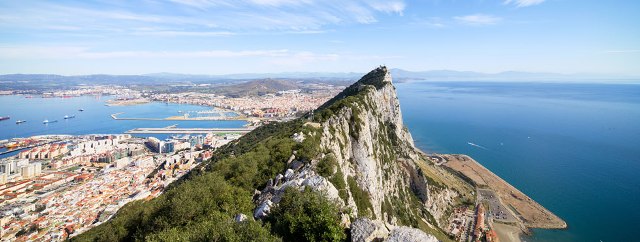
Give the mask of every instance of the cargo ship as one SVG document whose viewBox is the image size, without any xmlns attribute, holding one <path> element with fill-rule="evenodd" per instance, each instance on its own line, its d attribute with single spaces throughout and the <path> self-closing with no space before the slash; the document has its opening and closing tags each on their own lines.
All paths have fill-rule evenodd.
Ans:
<svg viewBox="0 0 640 242">
<path fill-rule="evenodd" d="M 7 120 L 11 118 L 7 116 L 2 116 L 4 117 L 0 117 L 0 121 Z"/>
<path fill-rule="evenodd" d="M 75 115 L 71 115 L 71 116 L 66 115 L 65 114 L 64 119 L 70 119 L 75 118 Z"/>
<path fill-rule="evenodd" d="M 59 121 L 56 120 L 51 120 L 53 121 L 45 120 L 44 119 L 43 124 L 54 123 Z"/>
</svg>

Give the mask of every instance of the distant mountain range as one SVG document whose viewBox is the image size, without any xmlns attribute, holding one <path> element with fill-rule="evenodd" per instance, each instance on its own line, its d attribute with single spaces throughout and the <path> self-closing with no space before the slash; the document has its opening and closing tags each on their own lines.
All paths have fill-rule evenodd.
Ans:
<svg viewBox="0 0 640 242">
<path fill-rule="evenodd" d="M 356 80 L 365 73 L 347 72 L 285 72 L 283 73 L 249 73 L 218 75 L 199 75 L 168 73 L 157 73 L 138 75 L 107 75 L 103 74 L 66 76 L 49 74 L 14 74 L 0 75 L 0 84 L 20 84 L 24 86 L 37 85 L 49 85 L 53 86 L 64 85 L 99 84 L 144 85 L 163 83 L 169 84 L 176 83 L 233 83 L 239 81 L 262 79 L 286 79 L 328 81 L 336 81 L 340 82 Z M 485 73 L 466 71 L 438 70 L 424 71 L 409 71 L 401 69 L 390 69 L 396 80 L 400 82 L 410 80 L 417 81 L 421 80 L 432 81 L 556 81 L 579 82 L 600 82 L 604 81 L 631 82 L 638 82 L 640 77 L 636 76 L 589 74 L 568 74 L 523 72 L 511 71 L 496 73 Z"/>
</svg>

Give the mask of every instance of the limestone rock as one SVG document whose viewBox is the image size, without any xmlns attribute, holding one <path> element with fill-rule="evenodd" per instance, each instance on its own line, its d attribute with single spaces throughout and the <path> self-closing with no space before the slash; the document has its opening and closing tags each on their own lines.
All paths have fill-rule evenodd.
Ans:
<svg viewBox="0 0 640 242">
<path fill-rule="evenodd" d="M 240 213 L 238 214 L 234 217 L 234 221 L 237 222 L 242 222 L 246 220 L 247 218 L 248 217 L 244 214 Z"/>
<path fill-rule="evenodd" d="M 254 213 L 254 217 L 258 219 L 261 219 L 265 217 L 269 214 L 270 210 L 270 209 L 273 204 L 271 201 L 272 200 L 266 200 L 258 206 Z"/>
<path fill-rule="evenodd" d="M 385 241 L 388 242 L 438 242 L 437 238 L 418 229 L 402 226 L 396 228 L 392 230 L 389 236 Z"/>
<path fill-rule="evenodd" d="M 360 242 L 381 241 L 389 236 L 389 231 L 381 221 L 371 220 L 367 218 L 357 218 L 351 225 L 351 238 L 353 242 Z"/>
</svg>

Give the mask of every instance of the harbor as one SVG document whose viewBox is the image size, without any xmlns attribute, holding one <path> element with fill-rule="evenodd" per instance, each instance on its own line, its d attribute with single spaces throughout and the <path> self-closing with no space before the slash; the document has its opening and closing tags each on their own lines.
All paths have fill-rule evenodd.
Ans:
<svg viewBox="0 0 640 242">
<path fill-rule="evenodd" d="M 182 134 L 205 133 L 215 133 L 219 134 L 224 133 L 240 133 L 242 134 L 247 133 L 253 130 L 253 128 L 182 128 L 166 127 L 164 128 L 137 128 L 124 132 L 130 134 Z"/>
<path fill-rule="evenodd" d="M 187 114 L 179 116 L 173 116 L 165 118 L 139 118 L 133 117 L 129 118 L 117 117 L 125 112 L 121 112 L 120 111 L 119 113 L 115 113 L 110 115 L 113 120 L 137 120 L 160 121 L 165 121 L 169 120 L 182 121 L 214 121 L 237 120 L 247 120 L 246 116 L 238 115 L 233 116 L 231 115 L 207 116 L 201 116 L 191 117 Z M 204 111 L 203 113 L 208 113 L 208 111 Z"/>
</svg>

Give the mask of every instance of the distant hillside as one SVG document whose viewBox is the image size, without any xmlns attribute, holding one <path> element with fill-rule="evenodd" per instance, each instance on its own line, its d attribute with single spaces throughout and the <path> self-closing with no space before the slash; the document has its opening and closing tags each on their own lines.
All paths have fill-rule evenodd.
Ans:
<svg viewBox="0 0 640 242">
<path fill-rule="evenodd" d="M 0 75 L 0 90 L 11 88 L 15 90 L 38 90 L 59 89 L 83 84 L 90 85 L 114 85 L 147 87 L 152 90 L 173 91 L 165 86 L 174 85 L 195 85 L 199 84 L 222 85 L 229 85 L 245 81 L 260 80 L 285 80 L 309 82 L 318 82 L 339 85 L 345 85 L 358 79 L 363 73 L 291 72 L 285 73 L 254 73 L 219 75 L 197 75 L 166 73 L 158 73 L 142 75 L 106 75 L 102 74 L 69 76 L 46 74 L 14 74 Z M 593 74 L 571 74 L 543 73 L 508 71 L 497 73 L 483 73 L 468 71 L 436 70 L 426 71 L 409 71 L 401 69 L 391 69 L 396 82 L 410 81 L 478 81 L 499 82 L 542 81 L 565 82 L 608 82 L 615 81 L 621 83 L 636 83 L 640 82 L 640 77 L 636 76 Z M 267 84 L 265 90 L 270 90 L 269 86 L 273 86 L 275 91 L 280 84 Z"/>
<path fill-rule="evenodd" d="M 288 80 L 262 79 L 264 80 L 260 80 L 250 81 L 242 83 L 224 86 L 220 86 L 210 89 L 211 92 L 233 97 L 249 96 L 262 95 L 270 93 L 274 93 L 280 91 L 284 91 L 288 90 L 299 89 L 300 85 L 296 81 Z"/>
</svg>

